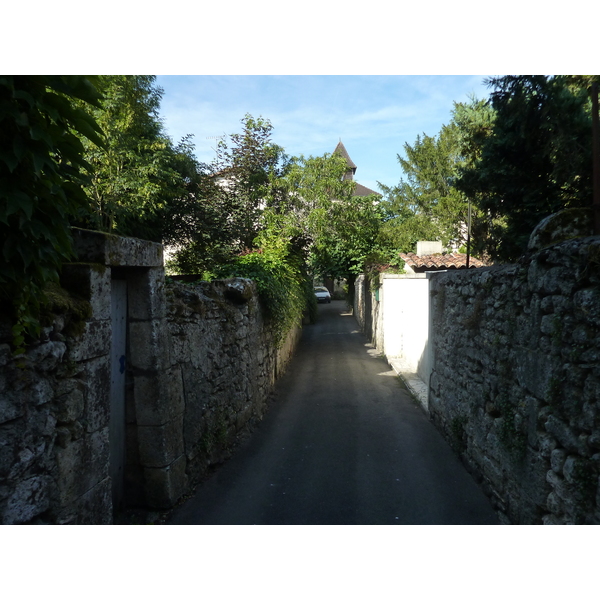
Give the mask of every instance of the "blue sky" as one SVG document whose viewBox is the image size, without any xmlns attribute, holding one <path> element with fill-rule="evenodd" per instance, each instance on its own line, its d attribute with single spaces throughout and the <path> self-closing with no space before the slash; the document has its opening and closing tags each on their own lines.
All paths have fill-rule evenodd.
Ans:
<svg viewBox="0 0 600 600">
<path fill-rule="evenodd" d="M 404 153 L 404 143 L 414 144 L 418 134 L 437 135 L 443 125 L 450 121 L 454 102 L 467 101 L 470 95 L 485 99 L 491 90 L 483 84 L 486 75 L 362 76 L 348 75 L 242 76 L 179 76 L 157 76 L 157 83 L 164 91 L 161 107 L 161 115 L 168 133 L 176 142 L 186 134 L 193 134 L 197 158 L 205 163 L 213 160 L 216 140 L 208 138 L 241 131 L 241 120 L 246 113 L 269 119 L 273 126 L 272 139 L 290 155 L 318 156 L 332 152 L 340 138 L 357 167 L 356 181 L 379 192 L 378 181 L 386 185 L 396 185 L 403 175 L 396 156 Z"/>
</svg>

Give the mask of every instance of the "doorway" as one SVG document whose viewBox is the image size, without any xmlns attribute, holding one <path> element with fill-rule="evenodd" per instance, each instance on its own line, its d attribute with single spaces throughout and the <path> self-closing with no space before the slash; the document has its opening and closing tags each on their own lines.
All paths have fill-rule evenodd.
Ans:
<svg viewBox="0 0 600 600">
<path fill-rule="evenodd" d="M 111 279 L 111 313 L 112 331 L 111 354 L 111 380 L 109 434 L 110 460 L 109 470 L 112 482 L 112 491 L 113 511 L 117 511 L 122 507 L 124 494 L 125 455 L 126 441 L 126 412 L 125 408 L 126 390 L 127 308 L 127 281 L 123 279 Z"/>
</svg>

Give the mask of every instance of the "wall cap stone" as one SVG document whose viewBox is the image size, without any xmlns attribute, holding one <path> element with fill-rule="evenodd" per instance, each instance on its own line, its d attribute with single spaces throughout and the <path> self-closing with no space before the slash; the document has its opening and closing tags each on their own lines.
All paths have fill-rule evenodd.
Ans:
<svg viewBox="0 0 600 600">
<path fill-rule="evenodd" d="M 119 236 L 107 233 L 77 228 L 72 228 L 74 245 L 79 261 L 97 263 L 108 266 L 141 267 L 163 267 L 163 246 L 159 243 L 128 237 Z"/>
</svg>

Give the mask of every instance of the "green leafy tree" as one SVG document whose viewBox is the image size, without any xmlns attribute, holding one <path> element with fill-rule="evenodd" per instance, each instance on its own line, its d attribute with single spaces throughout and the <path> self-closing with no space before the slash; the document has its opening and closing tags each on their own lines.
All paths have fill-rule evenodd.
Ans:
<svg viewBox="0 0 600 600">
<path fill-rule="evenodd" d="M 348 167 L 345 158 L 337 154 L 326 154 L 319 157 L 300 157 L 292 159 L 289 169 L 284 179 L 288 198 L 288 222 L 292 223 L 293 236 L 297 245 L 303 247 L 310 271 L 316 276 L 347 279 L 351 290 L 356 276 L 363 271 L 369 262 L 391 263 L 397 254 L 392 244 L 381 236 L 381 227 L 384 217 L 379 195 L 355 196 L 356 183 L 344 178 Z"/>
<path fill-rule="evenodd" d="M 386 196 L 385 207 L 388 217 L 384 227 L 386 237 L 396 240 L 396 245 L 406 252 L 414 250 L 416 242 L 424 239 L 441 240 L 445 247 L 460 247 L 466 243 L 466 227 L 468 207 L 468 199 L 453 186 L 458 167 L 462 160 L 459 143 L 459 128 L 454 122 L 444 126 L 438 135 L 433 137 L 427 135 L 419 136 L 413 145 L 406 143 L 404 147 L 407 158 L 397 157 L 406 177 L 394 188 L 381 186 Z"/>
<path fill-rule="evenodd" d="M 91 78 L 76 76 L 0 76 L 0 245 L 0 300 L 15 324 L 13 328 L 14 344 L 22 353 L 26 334 L 34 336 L 39 332 L 39 312 L 45 286 L 50 282 L 57 280 L 62 263 L 73 258 L 70 224 L 89 215 L 89 202 L 82 188 L 89 166 L 84 159 L 84 150 L 80 136 L 99 146 L 103 145 L 99 127 L 87 111 L 77 105 L 77 100 L 88 106 L 99 106 L 100 96 Z"/>
<path fill-rule="evenodd" d="M 265 295 L 273 282 L 270 278 L 275 264 L 280 265 L 283 274 L 289 266 L 300 281 L 304 281 L 303 300 L 306 306 L 313 302 L 312 275 L 324 275 L 353 280 L 364 268 L 367 261 L 380 254 L 391 261 L 394 257 L 392 252 L 380 253 L 389 249 L 389 244 L 379 236 L 383 213 L 378 203 L 379 196 L 365 197 L 354 196 L 355 183 L 344 179 L 347 168 L 345 159 L 338 155 L 288 158 L 281 147 L 271 142 L 271 122 L 246 115 L 242 134 L 229 135 L 229 140 L 219 145 L 214 177 L 207 179 L 218 183 L 206 195 L 205 199 L 223 211 L 222 226 L 224 233 L 220 256 L 200 251 L 200 239 L 194 239 L 177 253 L 175 261 L 179 270 L 203 272 L 205 276 L 246 275 L 259 273 L 263 280 L 259 287 Z M 270 305 L 279 305 L 271 294 Z M 283 316 L 287 311 L 278 309 Z"/>
<path fill-rule="evenodd" d="M 289 167 L 280 185 L 285 191 L 286 200 L 284 213 L 287 221 L 286 236 L 295 237 L 297 246 L 303 249 L 305 256 L 319 239 L 331 234 L 333 230 L 332 216 L 335 204 L 348 203 L 352 197 L 355 186 L 354 182 L 343 179 L 347 166 L 346 161 L 339 155 L 326 154 L 319 157 L 294 157 L 290 162 Z"/>
<path fill-rule="evenodd" d="M 314 306 L 316 302 L 307 274 L 302 255 L 280 233 L 278 229 L 267 226 L 261 232 L 256 241 L 259 248 L 242 253 L 226 264 L 217 267 L 215 276 L 220 278 L 235 277 L 244 277 L 254 280 L 257 286 L 265 316 L 275 331 L 277 343 L 282 343 L 291 328 L 300 324 L 303 314 L 311 312 L 311 302 Z"/>
<path fill-rule="evenodd" d="M 380 186 L 385 195 L 384 206 L 387 214 L 381 235 L 405 252 L 413 251 L 418 240 L 440 240 L 447 249 L 455 248 L 465 252 L 468 236 L 469 206 L 469 196 L 457 187 L 457 181 L 464 169 L 471 168 L 480 159 L 484 143 L 492 133 L 495 113 L 489 103 L 472 97 L 467 103 L 454 103 L 451 120 L 436 136 L 420 135 L 413 145 L 405 144 L 406 158 L 397 157 L 405 175 L 398 186 L 392 187 Z M 493 243 L 491 230 L 500 223 L 499 218 L 480 208 L 476 203 L 471 203 L 470 253 L 484 259 L 490 259 L 490 248 Z"/>
<path fill-rule="evenodd" d="M 357 275 L 363 272 L 370 262 L 389 263 L 394 260 L 395 248 L 387 243 L 381 235 L 384 214 L 377 195 L 354 196 L 342 202 L 334 202 L 328 212 L 327 226 L 321 229 L 315 239 L 310 258 L 310 263 L 314 272 L 336 279 L 346 279 L 351 290 Z"/>
<path fill-rule="evenodd" d="M 103 148 L 83 141 L 86 149 L 85 158 L 93 166 L 93 176 L 86 190 L 94 208 L 94 214 L 88 226 L 102 230 L 158 241 L 170 238 L 172 218 L 180 214 L 172 205 L 177 204 L 179 212 L 183 206 L 180 200 L 190 197 L 190 187 L 195 184 L 197 167 L 188 136 L 176 147 L 165 133 L 159 117 L 162 89 L 155 85 L 155 76 L 100 76 L 98 80 L 103 99 L 101 105 L 92 110 L 92 115 L 105 133 L 106 142 Z"/>
<path fill-rule="evenodd" d="M 483 139 L 474 162 L 466 165 L 456 183 L 457 188 L 469 196 L 493 223 L 491 233 L 494 243 L 489 246 L 493 257 L 502 260 L 515 260 L 525 251 L 530 234 L 541 219 L 564 208 L 591 205 L 591 175 L 592 163 L 590 101 L 586 87 L 589 82 L 584 78 L 557 76 L 506 76 L 488 80 L 488 85 L 493 88 L 490 102 L 495 114 L 492 132 Z"/>
<path fill-rule="evenodd" d="M 461 157 L 452 185 L 458 190 L 457 182 L 464 171 L 473 167 L 480 160 L 484 146 L 488 138 L 492 135 L 495 117 L 495 111 L 487 100 L 478 100 L 474 97 L 467 103 L 454 103 L 452 122 L 457 125 L 457 133 L 458 151 Z M 488 260 L 497 255 L 495 250 L 498 240 L 496 232 L 502 230 L 505 226 L 504 218 L 487 210 L 480 209 L 477 203 L 471 201 L 471 253 L 481 259 Z"/>
<path fill-rule="evenodd" d="M 255 118 L 247 113 L 242 120 L 243 132 L 231 134 L 228 141 L 220 140 L 217 146 L 217 156 L 214 167 L 216 174 L 222 181 L 221 194 L 225 199 L 224 204 L 229 208 L 228 217 L 232 234 L 239 250 L 254 248 L 254 240 L 260 228 L 260 216 L 265 207 L 271 207 L 281 212 L 286 210 L 287 195 L 279 184 L 288 167 L 289 159 L 285 154 L 283 148 L 273 143 L 271 138 L 273 126 L 269 120 L 261 117 Z"/>
<path fill-rule="evenodd" d="M 271 141 L 272 124 L 261 117 L 257 119 L 248 114 L 242 120 L 242 132 L 229 135 L 227 140 L 220 141 L 217 147 L 217 157 L 212 165 L 200 165 L 189 194 L 180 202 L 176 202 L 178 248 L 172 263 L 172 268 L 179 273 L 200 273 L 208 277 L 235 262 L 237 256 L 257 248 L 256 237 L 265 226 L 263 215 L 266 209 L 270 214 L 284 215 L 289 213 L 288 196 L 283 186 L 283 177 L 289 161 L 282 148 Z"/>
</svg>

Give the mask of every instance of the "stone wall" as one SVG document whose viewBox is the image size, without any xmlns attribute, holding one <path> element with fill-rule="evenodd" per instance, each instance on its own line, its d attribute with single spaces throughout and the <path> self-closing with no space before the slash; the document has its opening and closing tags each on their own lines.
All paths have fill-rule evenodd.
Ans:
<svg viewBox="0 0 600 600">
<path fill-rule="evenodd" d="M 3 524 L 24 523 L 110 523 L 112 519 L 111 486 L 109 475 L 109 421 L 110 359 L 110 269 L 99 267 L 92 269 L 84 265 L 69 265 L 63 271 L 63 285 L 73 285 L 77 296 L 65 299 L 64 311 L 57 310 L 50 325 L 43 329 L 40 340 L 29 347 L 23 358 L 12 359 L 10 344 L 10 323 L 3 322 L 0 349 L 0 520 Z M 73 314 L 73 303 L 88 304 L 87 318 Z M 101 298 L 108 299 L 108 304 L 102 303 Z"/>
<path fill-rule="evenodd" d="M 10 344 L 10 323 L 0 320 L 0 522 L 4 524 L 33 523 L 112 524 L 115 508 L 137 507 L 163 509 L 173 506 L 212 464 L 222 461 L 229 453 L 239 435 L 262 418 L 277 375 L 284 369 L 300 336 L 300 328 L 292 330 L 282 348 L 276 349 L 273 334 L 263 320 L 254 284 L 245 279 L 193 284 L 165 283 L 161 245 L 92 232 L 76 231 L 75 240 L 81 263 L 65 265 L 61 280 L 63 289 L 53 301 L 53 310 L 38 342 L 31 345 L 23 358 L 13 359 Z M 126 353 L 115 361 L 115 333 L 114 292 L 117 280 L 126 281 Z M 123 375 L 123 412 L 115 404 L 118 373 Z"/>
<path fill-rule="evenodd" d="M 431 292 L 433 367 L 429 392 L 430 416 L 465 461 L 490 496 L 503 521 L 523 524 L 600 523 L 600 239 L 596 237 L 565 242 L 545 249 L 518 264 L 466 272 L 446 272 L 431 277 Z"/>
<path fill-rule="evenodd" d="M 380 309 L 380 305 L 378 288 L 373 285 L 370 279 L 361 274 L 356 278 L 355 285 L 353 313 L 361 329 L 377 349 L 383 352 L 383 333 L 382 323 L 383 315 Z"/>
<path fill-rule="evenodd" d="M 193 284 L 173 283 L 167 287 L 170 366 L 178 377 L 170 379 L 178 386 L 177 394 L 180 398 L 181 438 L 178 448 L 189 485 L 197 481 L 212 464 L 218 463 L 228 457 L 238 437 L 262 419 L 275 381 L 284 368 L 294 349 L 301 331 L 299 327 L 294 329 L 283 346 L 278 349 L 274 342 L 276 332 L 264 322 L 255 284 L 249 280 L 237 279 Z"/>
<path fill-rule="evenodd" d="M 355 313 L 361 328 L 380 352 L 401 344 L 411 329 L 427 332 L 425 346 L 407 362 L 418 360 L 417 374 L 403 358 L 386 357 L 490 497 L 504 523 L 600 523 L 600 237 L 587 237 L 553 245 L 524 258 L 519 264 L 465 271 L 453 271 L 426 274 L 429 287 L 429 317 L 426 311 L 413 311 L 416 296 L 410 291 L 410 279 L 402 282 L 408 287 L 391 303 L 385 301 L 386 276 L 381 276 L 378 298 L 363 276 L 357 279 Z M 397 316 L 408 313 L 414 318 L 409 327 Z M 396 322 L 398 327 L 390 329 L 385 322 Z"/>
</svg>

